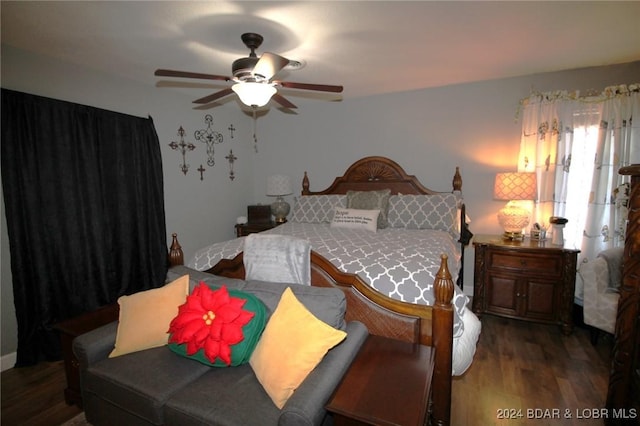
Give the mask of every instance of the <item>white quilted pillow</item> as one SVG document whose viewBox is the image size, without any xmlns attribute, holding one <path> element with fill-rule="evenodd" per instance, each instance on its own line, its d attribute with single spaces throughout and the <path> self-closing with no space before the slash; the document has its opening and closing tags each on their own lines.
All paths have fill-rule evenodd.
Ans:
<svg viewBox="0 0 640 426">
<path fill-rule="evenodd" d="M 345 209 L 339 208 L 335 210 L 335 213 L 330 226 L 337 228 L 361 229 L 373 232 L 377 232 L 377 224 L 380 210 Z"/>
<path fill-rule="evenodd" d="M 309 195 L 296 197 L 294 206 L 293 213 L 290 219 L 293 222 L 316 223 L 329 223 L 332 221 L 334 212 L 336 208 L 342 208 L 346 207 L 346 195 L 342 194 L 332 194 L 328 195 Z"/>
</svg>

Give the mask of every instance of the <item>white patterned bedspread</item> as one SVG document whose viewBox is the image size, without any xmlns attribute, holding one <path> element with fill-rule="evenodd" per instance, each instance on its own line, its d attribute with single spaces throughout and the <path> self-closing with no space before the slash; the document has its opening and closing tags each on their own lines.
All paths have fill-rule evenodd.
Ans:
<svg viewBox="0 0 640 426">
<path fill-rule="evenodd" d="M 343 271 L 356 274 L 375 289 L 392 298 L 412 303 L 430 305 L 434 304 L 433 285 L 435 276 L 439 268 L 441 254 L 447 254 L 450 271 L 455 283 L 460 266 L 460 257 L 459 246 L 449 234 L 443 231 L 430 230 L 380 229 L 376 232 L 341 228 L 333 228 L 328 224 L 319 224 L 288 222 L 263 233 L 290 235 L 310 240 L 312 249 Z M 244 237 L 214 244 L 197 251 L 187 266 L 199 270 L 205 270 L 210 268 L 223 258 L 232 258 L 243 250 Z M 460 336 L 464 330 L 463 315 L 469 298 L 455 285 L 454 303 L 456 312 L 454 320 L 454 337 Z"/>
</svg>

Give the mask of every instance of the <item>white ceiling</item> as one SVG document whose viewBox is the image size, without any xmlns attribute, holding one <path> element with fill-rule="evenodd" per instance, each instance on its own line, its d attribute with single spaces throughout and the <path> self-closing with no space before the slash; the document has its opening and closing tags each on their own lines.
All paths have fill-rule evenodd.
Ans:
<svg viewBox="0 0 640 426">
<path fill-rule="evenodd" d="M 152 75 L 157 67 L 230 76 L 232 60 L 249 54 L 239 36 L 245 32 L 257 32 L 264 36 L 264 42 L 258 53 L 270 51 L 305 63 L 302 69 L 281 71 L 279 79 L 305 83 L 340 84 L 345 87 L 342 98 L 349 98 L 569 69 L 629 62 L 640 59 L 640 2 L 531 2 L 323 1 L 319 2 L 225 1 L 151 1 L 13 2 L 4 0 L 0 3 L 2 43 L 157 86 L 172 85 Z M 192 86 L 181 79 L 181 90 L 189 90 L 195 100 L 230 84 L 194 80 Z M 295 96 L 305 95 L 300 91 L 283 91 L 295 104 Z"/>
</svg>

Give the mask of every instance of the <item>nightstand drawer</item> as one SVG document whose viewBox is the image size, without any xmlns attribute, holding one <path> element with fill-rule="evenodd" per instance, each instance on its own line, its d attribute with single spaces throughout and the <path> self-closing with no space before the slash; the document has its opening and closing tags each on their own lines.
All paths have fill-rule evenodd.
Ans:
<svg viewBox="0 0 640 426">
<path fill-rule="evenodd" d="M 534 254 L 528 254 L 524 252 L 516 253 L 497 250 L 491 250 L 491 268 L 504 268 L 518 271 L 520 273 L 534 272 L 538 275 L 553 276 L 561 276 L 561 271 L 562 258 L 558 256 L 546 256 L 538 253 Z"/>
</svg>

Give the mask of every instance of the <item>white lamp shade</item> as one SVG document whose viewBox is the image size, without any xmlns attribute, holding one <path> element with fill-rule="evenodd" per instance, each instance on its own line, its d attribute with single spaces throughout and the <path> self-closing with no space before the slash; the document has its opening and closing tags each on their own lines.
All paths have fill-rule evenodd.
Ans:
<svg viewBox="0 0 640 426">
<path fill-rule="evenodd" d="M 267 196 L 279 196 L 291 194 L 293 192 L 289 176 L 283 175 L 272 175 L 267 178 Z"/>
<path fill-rule="evenodd" d="M 507 172 L 505 173 L 497 173 L 496 176 L 494 186 L 494 198 L 497 200 L 535 200 L 537 193 L 537 181 L 535 173 L 517 172 Z"/>
<path fill-rule="evenodd" d="M 232 85 L 232 90 L 238 95 L 240 99 L 245 105 L 250 106 L 261 107 L 267 104 L 271 98 L 277 91 L 273 85 L 265 83 L 247 82 L 243 82 Z"/>
</svg>

